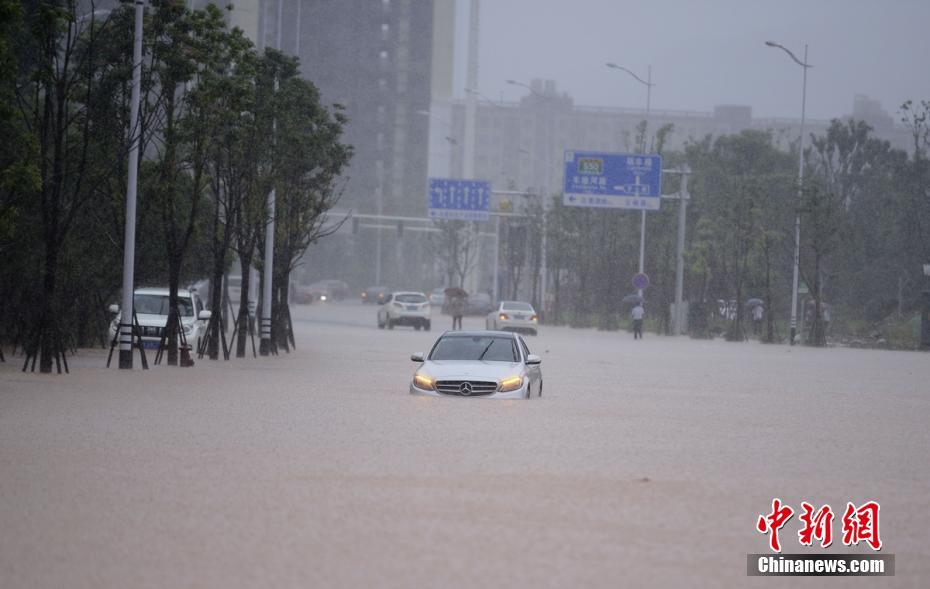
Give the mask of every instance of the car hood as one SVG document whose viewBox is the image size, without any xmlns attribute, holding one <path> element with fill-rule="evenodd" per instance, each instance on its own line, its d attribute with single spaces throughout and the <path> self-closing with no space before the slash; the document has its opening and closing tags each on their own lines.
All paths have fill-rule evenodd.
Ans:
<svg viewBox="0 0 930 589">
<path fill-rule="evenodd" d="M 437 380 L 499 380 L 511 376 L 524 374 L 523 364 L 519 362 L 514 363 L 477 361 L 455 361 L 446 360 L 442 361 L 426 361 L 419 371 Z"/>
</svg>

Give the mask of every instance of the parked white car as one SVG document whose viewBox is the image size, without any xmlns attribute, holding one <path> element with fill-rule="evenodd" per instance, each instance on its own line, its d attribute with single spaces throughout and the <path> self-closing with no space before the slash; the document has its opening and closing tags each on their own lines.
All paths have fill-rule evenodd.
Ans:
<svg viewBox="0 0 930 589">
<path fill-rule="evenodd" d="M 134 292 L 134 309 L 142 331 L 143 346 L 147 349 L 157 349 L 168 319 L 169 293 L 168 288 L 140 288 Z M 201 339 L 205 336 L 207 324 L 212 312 L 204 309 L 203 301 L 197 293 L 186 290 L 178 290 L 178 297 L 181 322 L 185 337 L 193 352 L 199 348 Z M 111 342 L 120 324 L 121 312 L 117 305 L 110 305 L 110 311 L 116 314 L 109 328 Z"/>
<path fill-rule="evenodd" d="M 397 325 L 404 325 L 413 326 L 415 330 L 426 329 L 428 332 L 431 328 L 431 306 L 425 294 L 421 292 L 402 291 L 389 293 L 380 304 L 377 314 L 377 324 L 380 329 L 387 328 L 392 329 Z"/>
<path fill-rule="evenodd" d="M 538 317 L 531 303 L 515 301 L 501 301 L 496 309 L 487 315 L 486 322 L 486 329 L 496 331 L 512 331 L 537 335 L 538 323 Z"/>
</svg>

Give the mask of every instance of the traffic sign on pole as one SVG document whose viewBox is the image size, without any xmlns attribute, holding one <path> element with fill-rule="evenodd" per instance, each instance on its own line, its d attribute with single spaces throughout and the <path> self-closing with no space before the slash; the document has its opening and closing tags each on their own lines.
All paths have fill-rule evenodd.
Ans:
<svg viewBox="0 0 930 589">
<path fill-rule="evenodd" d="M 429 186 L 428 217 L 435 219 L 485 221 L 489 220 L 491 190 L 491 185 L 489 181 L 434 178 L 429 178 Z"/>
<path fill-rule="evenodd" d="M 662 162 L 662 157 L 657 155 L 610 153 L 567 150 L 564 159 L 565 167 L 563 201 L 564 205 L 601 208 L 615 208 L 649 210 L 660 209 Z"/>
<path fill-rule="evenodd" d="M 649 286 L 649 277 L 644 273 L 638 273 L 633 276 L 632 283 L 633 287 L 641 291 L 645 289 Z"/>
</svg>

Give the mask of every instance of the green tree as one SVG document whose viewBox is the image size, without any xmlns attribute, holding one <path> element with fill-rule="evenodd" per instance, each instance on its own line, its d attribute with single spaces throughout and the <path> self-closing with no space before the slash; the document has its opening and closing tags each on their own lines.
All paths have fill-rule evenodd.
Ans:
<svg viewBox="0 0 930 589">
<path fill-rule="evenodd" d="M 37 302 L 16 308 L 32 311 L 20 319 L 28 326 L 25 336 L 26 359 L 37 358 L 41 372 L 51 372 L 53 360 L 61 361 L 69 335 L 62 327 L 61 318 L 67 308 L 63 303 L 60 275 L 67 240 L 88 204 L 94 201 L 107 177 L 114 172 L 111 155 L 122 147 L 105 146 L 112 137 L 112 127 L 108 122 L 114 114 L 110 83 L 113 66 L 105 61 L 103 47 L 109 43 L 105 18 L 96 12 L 91 2 L 87 13 L 78 13 L 78 2 L 43 0 L 22 4 L 22 28 L 13 12 L 3 35 L 15 40 L 3 58 L 9 68 L 10 59 L 16 59 L 15 101 L 17 108 L 0 116 L 13 134 L 20 134 L 21 156 L 10 161 L 4 153 L 3 190 L 5 203 L 0 212 L 6 220 L 15 214 L 19 258 L 40 267 L 40 281 L 16 281 L 21 300 Z M 4 75 L 4 91 L 9 93 L 9 75 Z"/>
</svg>

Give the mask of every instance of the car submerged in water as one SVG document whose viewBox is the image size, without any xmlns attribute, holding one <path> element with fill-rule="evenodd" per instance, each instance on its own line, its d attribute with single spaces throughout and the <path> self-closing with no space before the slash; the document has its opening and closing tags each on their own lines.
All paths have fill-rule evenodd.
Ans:
<svg viewBox="0 0 930 589">
<path fill-rule="evenodd" d="M 437 340 L 426 357 L 421 353 L 411 355 L 411 360 L 423 364 L 415 373 L 409 388 L 410 394 L 430 396 L 448 396 L 520 399 L 542 395 L 543 379 L 540 367 L 541 358 L 531 353 L 521 335 L 510 332 L 482 331 L 478 332 L 447 331 Z"/>
<path fill-rule="evenodd" d="M 486 329 L 490 330 L 509 331 L 537 335 L 538 325 L 538 316 L 530 303 L 517 301 L 502 301 L 495 310 L 488 314 L 486 318 Z"/>
<path fill-rule="evenodd" d="M 422 328 L 428 331 L 431 329 L 431 307 L 429 301 L 424 293 L 409 291 L 391 292 L 384 298 L 383 302 L 379 302 L 380 307 L 377 313 L 377 324 L 379 329 L 387 328 L 392 330 L 397 325 L 404 325 L 411 326 L 418 331 Z"/>
<path fill-rule="evenodd" d="M 142 345 L 147 349 L 158 349 L 168 319 L 169 299 L 169 290 L 165 288 L 139 288 L 134 291 L 133 305 L 142 333 Z M 204 303 L 196 291 L 178 289 L 178 306 L 184 337 L 193 351 L 199 350 L 202 338 L 206 335 L 207 324 L 212 313 L 205 309 Z M 109 336 L 112 342 L 119 327 L 121 316 L 120 308 L 114 304 L 108 309 L 115 315 L 109 327 Z"/>
</svg>

